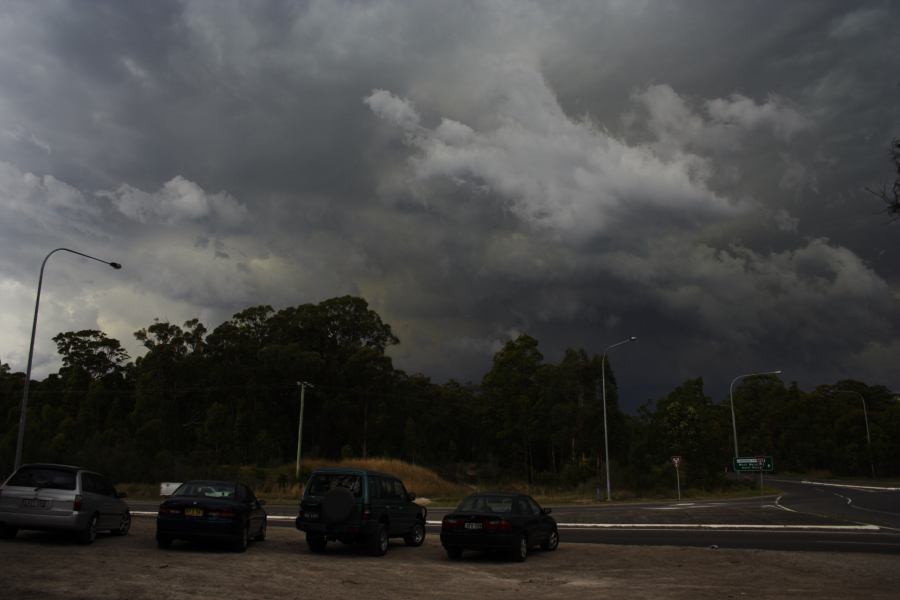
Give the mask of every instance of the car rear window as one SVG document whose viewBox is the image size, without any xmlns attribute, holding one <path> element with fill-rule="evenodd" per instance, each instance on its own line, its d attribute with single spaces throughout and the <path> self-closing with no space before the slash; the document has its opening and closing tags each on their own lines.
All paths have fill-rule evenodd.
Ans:
<svg viewBox="0 0 900 600">
<path fill-rule="evenodd" d="M 508 513 L 512 513 L 513 505 L 513 497 L 501 496 L 480 495 L 478 496 L 471 496 L 464 499 L 457 508 L 457 511 L 481 512 Z"/>
<path fill-rule="evenodd" d="M 75 472 L 61 469 L 33 467 L 23 467 L 8 481 L 7 486 L 14 486 L 67 490 L 76 490 L 76 485 Z"/>
<path fill-rule="evenodd" d="M 211 482 L 187 482 L 178 487 L 171 496 L 209 497 L 210 498 L 235 499 L 236 488 L 235 484 Z"/>
<path fill-rule="evenodd" d="M 322 496 L 331 490 L 340 487 L 346 488 L 352 491 L 355 497 L 361 497 L 362 487 L 359 475 L 324 473 L 314 474 L 307 486 L 306 491 L 306 495 L 318 496 Z"/>
</svg>

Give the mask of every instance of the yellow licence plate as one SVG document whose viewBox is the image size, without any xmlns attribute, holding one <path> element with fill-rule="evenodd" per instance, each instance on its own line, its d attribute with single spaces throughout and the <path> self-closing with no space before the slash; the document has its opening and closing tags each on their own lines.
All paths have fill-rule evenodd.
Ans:
<svg viewBox="0 0 900 600">
<path fill-rule="evenodd" d="M 203 509 L 199 508 L 186 508 L 184 512 L 185 516 L 192 517 L 203 517 Z"/>
</svg>

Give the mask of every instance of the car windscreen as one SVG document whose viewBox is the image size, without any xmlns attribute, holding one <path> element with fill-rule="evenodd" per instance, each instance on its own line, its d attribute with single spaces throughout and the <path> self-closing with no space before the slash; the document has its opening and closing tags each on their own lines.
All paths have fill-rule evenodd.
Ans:
<svg viewBox="0 0 900 600">
<path fill-rule="evenodd" d="M 360 497 L 362 492 L 362 484 L 359 476 L 350 474 L 321 473 L 313 475 L 306 488 L 306 494 L 314 496 L 323 496 L 334 488 L 342 487 L 350 490 L 356 497 Z"/>
<path fill-rule="evenodd" d="M 512 513 L 513 505 L 513 498 L 508 496 L 477 495 L 468 497 L 463 500 L 457 508 L 458 512 L 489 512 L 504 514 Z"/>
<path fill-rule="evenodd" d="M 207 482 L 186 482 L 177 488 L 171 496 L 209 497 L 210 498 L 234 499 L 236 492 L 236 485 L 229 483 Z"/>
<path fill-rule="evenodd" d="M 67 490 L 75 490 L 76 486 L 75 472 L 69 470 L 41 467 L 22 467 L 7 483 L 8 486 L 15 486 L 54 489 Z"/>
</svg>

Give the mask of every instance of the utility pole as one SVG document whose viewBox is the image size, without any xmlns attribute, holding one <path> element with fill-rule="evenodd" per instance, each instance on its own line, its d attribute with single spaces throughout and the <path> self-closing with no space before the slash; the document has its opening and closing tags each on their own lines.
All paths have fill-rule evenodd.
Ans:
<svg viewBox="0 0 900 600">
<path fill-rule="evenodd" d="M 305 389 L 308 387 L 312 388 L 313 387 L 309 382 L 300 381 L 296 383 L 300 388 L 300 408 L 298 430 L 298 438 L 296 462 L 295 479 L 299 482 L 300 472 L 301 451 L 302 439 L 303 421 L 305 401 Z"/>
</svg>

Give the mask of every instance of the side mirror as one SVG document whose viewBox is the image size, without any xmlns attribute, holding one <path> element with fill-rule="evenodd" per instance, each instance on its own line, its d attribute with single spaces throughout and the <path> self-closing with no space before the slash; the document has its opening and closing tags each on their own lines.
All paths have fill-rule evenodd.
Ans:
<svg viewBox="0 0 900 600">
<path fill-rule="evenodd" d="M 127 497 L 127 493 L 125 492 L 117 492 L 116 495 L 117 498 L 123 499 Z"/>
<path fill-rule="evenodd" d="M 542 514 L 547 515 L 551 513 L 553 509 L 549 508 L 543 508 L 542 510 Z"/>
<path fill-rule="evenodd" d="M 407 494 L 407 500 L 408 502 L 412 502 L 415 501 L 416 497 L 415 493 L 410 492 L 410 493 Z"/>
<path fill-rule="evenodd" d="M 258 500 L 258 505 L 260 506 L 264 506 L 266 505 L 266 501 L 264 500 Z"/>
</svg>

